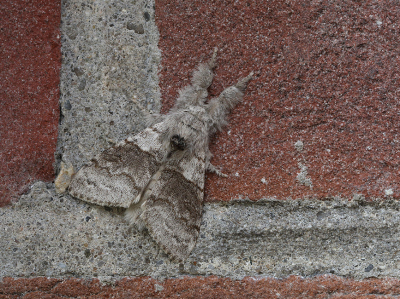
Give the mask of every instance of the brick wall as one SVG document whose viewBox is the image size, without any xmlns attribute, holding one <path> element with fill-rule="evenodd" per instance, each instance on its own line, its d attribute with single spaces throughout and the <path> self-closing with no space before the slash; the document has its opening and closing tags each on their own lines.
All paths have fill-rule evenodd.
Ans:
<svg viewBox="0 0 400 299">
<path fill-rule="evenodd" d="M 212 97 L 250 71 L 256 72 L 243 101 L 232 114 L 228 128 L 212 140 L 213 163 L 229 175 L 228 179 L 221 179 L 212 174 L 207 175 L 205 194 L 208 202 L 247 198 L 254 201 L 264 198 L 329 201 L 336 197 L 351 199 L 355 194 L 365 202 L 389 203 L 399 198 L 399 96 L 400 88 L 399 54 L 400 8 L 395 1 L 365 2 L 337 1 L 286 2 L 278 1 L 224 1 L 207 3 L 199 1 L 155 1 L 155 19 L 160 35 L 158 44 L 162 57 L 159 76 L 164 113 L 173 104 L 179 88 L 187 84 L 192 70 L 200 60 L 210 56 L 212 47 L 220 48 L 215 80 L 210 92 Z M 4 206 L 14 201 L 36 180 L 52 181 L 59 118 L 60 46 L 60 27 L 61 6 L 58 1 L 5 1 L 0 6 L 2 24 L 0 30 L 1 97 L 0 106 L 0 163 L 2 167 L 0 180 L 0 205 Z M 243 279 L 231 280 L 232 273 L 225 273 L 226 277 L 196 276 L 196 270 L 182 273 L 193 275 L 159 280 L 146 277 L 115 279 L 112 285 L 104 285 L 96 279 L 96 268 L 82 274 L 66 271 L 55 278 L 37 273 L 46 273 L 46 264 L 41 263 L 41 270 L 23 271 L 10 261 L 10 267 L 16 267 L 13 275 L 1 275 L 0 298 L 176 298 L 280 298 L 374 298 L 398 296 L 399 283 L 398 278 L 387 278 L 367 265 L 362 267 L 365 279 L 354 280 L 350 271 L 345 277 L 331 275 L 326 269 L 306 277 L 292 276 L 298 270 L 290 270 L 283 279 L 268 278 L 268 264 L 249 273 L 259 273 Z M 384 249 L 380 248 L 383 243 L 371 236 L 371 242 L 377 247 L 367 249 L 371 256 L 376 252 L 387 258 L 381 261 L 381 268 L 397 267 L 396 242 Z M 15 238 L 3 250 L 3 254 L 17 255 L 19 239 Z M 83 82 L 79 70 L 75 69 L 74 89 Z M 137 13 L 147 22 L 152 5 Z M 35 249 L 21 254 L 35 261 Z M 101 256 L 101 250 L 90 250 L 90 245 L 83 252 Z M 28 223 L 20 231 L 33 232 L 33 226 Z M 325 218 L 327 213 L 315 211 L 318 219 Z M 191 261 L 185 267 L 199 267 L 196 261 Z M 359 237 L 360 233 L 356 229 L 349 236 Z M 86 223 L 97 218 L 85 215 Z M 379 278 L 367 278 L 369 273 Z M 57 197 L 47 196 L 49 202 Z M 4 207 L 4 214 L 12 208 Z M 30 196 L 36 201 L 42 197 Z M 397 227 L 387 228 L 397 232 Z M 77 47 L 75 54 L 81 56 Z M 364 261 L 354 260 L 361 265 Z"/>
</svg>

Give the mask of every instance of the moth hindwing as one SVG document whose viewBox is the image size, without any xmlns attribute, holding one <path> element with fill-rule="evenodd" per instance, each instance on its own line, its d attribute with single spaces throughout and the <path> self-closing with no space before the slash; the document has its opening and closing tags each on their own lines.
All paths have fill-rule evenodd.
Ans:
<svg viewBox="0 0 400 299">
<path fill-rule="evenodd" d="M 206 103 L 208 93 L 207 90 L 213 79 L 213 70 L 216 65 L 216 49 L 211 59 L 206 63 L 200 64 L 194 73 L 190 85 L 181 90 L 174 106 L 166 115 L 155 115 L 152 124 L 142 132 L 121 142 L 98 155 L 86 166 L 82 167 L 74 177 L 69 187 L 70 194 L 85 201 L 100 205 L 126 208 L 125 217 L 129 223 L 137 225 L 140 229 L 147 228 L 150 234 L 162 249 L 173 259 L 179 261 L 185 260 L 194 248 L 200 229 L 204 191 L 204 176 L 206 170 L 215 172 L 219 175 L 225 176 L 210 163 L 209 137 L 226 124 L 226 118 L 231 109 L 240 102 L 248 83 L 252 77 L 252 73 L 226 89 L 217 97 Z"/>
</svg>

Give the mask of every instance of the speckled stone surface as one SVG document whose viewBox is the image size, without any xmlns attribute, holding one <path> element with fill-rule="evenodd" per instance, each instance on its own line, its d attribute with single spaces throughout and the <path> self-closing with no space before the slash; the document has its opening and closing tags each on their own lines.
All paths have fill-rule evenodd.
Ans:
<svg viewBox="0 0 400 299">
<path fill-rule="evenodd" d="M 61 95 L 60 99 L 61 115 L 58 144 L 56 155 L 57 172 L 61 161 L 71 163 L 77 170 L 96 154 L 111 146 L 116 142 L 144 128 L 144 116 L 146 112 L 160 110 L 160 99 L 157 74 L 160 57 L 160 53 L 157 47 L 158 33 L 154 20 L 153 0 L 129 1 L 105 1 L 75 0 L 62 2 L 62 46 L 63 64 L 61 74 Z"/>
<path fill-rule="evenodd" d="M 247 201 L 205 204 L 199 239 L 195 248 L 187 260 L 182 264 L 171 261 L 159 248 L 149 235 L 127 225 L 123 219 L 123 209 L 112 209 L 88 204 L 66 195 L 56 194 L 52 185 L 38 182 L 32 188 L 29 194 L 22 196 L 19 202 L 12 207 L 0 209 L 2 228 L 0 237 L 0 277 L 34 277 L 41 276 L 61 278 L 71 275 L 80 278 L 98 278 L 104 281 L 114 281 L 126 276 L 150 276 L 161 279 L 191 275 L 212 275 L 241 279 L 247 276 L 284 278 L 290 275 L 312 276 L 320 274 L 332 274 L 360 279 L 371 277 L 400 277 L 398 248 L 400 236 L 400 203 L 396 201 L 384 201 L 368 202 L 359 196 L 350 201 L 337 199 L 332 201 L 302 200 L 294 201 L 266 200 L 255 203 Z"/>
<path fill-rule="evenodd" d="M 52 180 L 54 176 L 54 153 L 56 145 L 59 114 L 58 102 L 59 98 L 59 71 L 61 66 L 60 43 L 60 1 L 34 0 L 36 1 L 1 1 L 0 8 L 0 131 L 0 207 L 16 199 L 34 180 Z"/>
<path fill-rule="evenodd" d="M 161 281 L 145 277 L 139 278 L 128 278 L 118 281 L 113 285 L 102 285 L 98 280 L 56 279 L 37 278 L 33 279 L 20 279 L 4 278 L 0 285 L 0 297 L 5 298 L 122 298 L 186 298 L 225 298 L 244 298 L 248 299 L 257 298 L 267 298 L 276 299 L 283 298 L 326 299 L 330 298 L 361 299 L 396 298 L 400 292 L 400 281 L 395 279 L 370 279 L 362 281 L 341 278 L 331 275 L 325 275 L 306 279 L 294 276 L 281 280 L 271 278 L 263 279 L 246 278 L 240 281 L 236 281 L 226 278 L 220 278 L 212 276 L 204 278 L 196 278 L 186 277 L 179 279 L 169 279 Z"/>
<path fill-rule="evenodd" d="M 334 196 L 351 197 L 353 193 L 363 193 L 367 198 L 391 196 L 400 198 L 399 154 L 400 102 L 400 49 L 399 45 L 400 7 L 397 1 L 276 1 L 222 1 L 210 2 L 173 0 L 168 1 L 156 1 L 156 19 L 160 34 L 159 46 L 162 52 L 162 68 L 160 74 L 160 83 L 165 111 L 173 104 L 178 89 L 186 84 L 199 57 L 209 52 L 212 47 L 219 46 L 219 66 L 211 94 L 216 95 L 239 77 L 254 71 L 258 74 L 250 85 L 242 104 L 233 111 L 228 129 L 215 138 L 212 146 L 213 162 L 230 176 L 225 180 L 209 174 L 206 186 L 207 200 L 228 200 L 240 197 L 256 200 L 263 197 L 290 198 L 328 198 Z M 302 141 L 301 150 L 295 145 Z"/>
</svg>

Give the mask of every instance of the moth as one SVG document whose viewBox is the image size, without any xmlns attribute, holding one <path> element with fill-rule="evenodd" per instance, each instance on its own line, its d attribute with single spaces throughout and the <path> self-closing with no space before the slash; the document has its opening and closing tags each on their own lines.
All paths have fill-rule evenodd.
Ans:
<svg viewBox="0 0 400 299">
<path fill-rule="evenodd" d="M 207 102 L 208 90 L 213 80 L 217 49 L 215 49 L 212 57 L 208 62 L 200 64 L 193 74 L 191 84 L 181 90 L 173 108 L 166 115 L 158 114 L 154 115 L 147 128 L 138 134 L 118 143 L 97 156 L 87 165 L 81 168 L 73 178 L 69 187 L 70 194 L 82 200 L 99 205 L 126 208 L 125 218 L 131 225 L 135 225 L 140 229 L 146 228 L 153 239 L 173 260 L 182 261 L 186 259 L 195 246 L 199 233 L 203 204 L 205 171 L 210 171 L 222 176 L 226 176 L 209 162 L 212 156 L 209 147 L 210 136 L 227 124 L 226 118 L 228 114 L 242 99 L 245 90 L 253 74 L 239 80 L 236 85 L 228 87 L 217 97 Z"/>
</svg>

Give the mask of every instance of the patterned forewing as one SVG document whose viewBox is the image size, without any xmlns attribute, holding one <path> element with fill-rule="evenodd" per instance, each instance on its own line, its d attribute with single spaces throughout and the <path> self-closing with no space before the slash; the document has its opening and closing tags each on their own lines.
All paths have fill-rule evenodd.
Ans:
<svg viewBox="0 0 400 299">
<path fill-rule="evenodd" d="M 178 260 L 184 260 L 190 253 L 194 247 L 199 233 L 202 213 L 203 201 L 204 174 L 205 174 L 204 152 L 194 155 L 190 158 L 182 159 L 179 164 L 168 164 L 161 176 L 152 189 L 152 193 L 145 204 L 141 217 L 145 223 L 152 236 L 164 251 Z"/>
<path fill-rule="evenodd" d="M 146 185 L 152 176 L 158 169 L 165 151 L 162 146 L 158 129 L 160 123 L 152 127 L 148 128 L 138 134 L 123 141 L 95 157 L 89 165 L 83 167 L 74 177 L 69 188 L 69 191 L 71 195 L 85 201 L 105 206 L 111 206 L 127 208 L 139 193 Z"/>
</svg>

